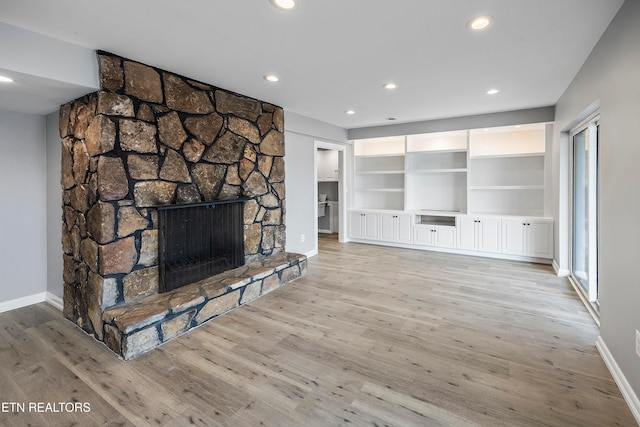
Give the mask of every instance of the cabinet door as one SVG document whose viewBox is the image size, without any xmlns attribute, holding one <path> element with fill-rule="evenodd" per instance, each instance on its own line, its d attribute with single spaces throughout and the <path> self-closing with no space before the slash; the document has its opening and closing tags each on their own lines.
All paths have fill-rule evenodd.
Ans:
<svg viewBox="0 0 640 427">
<path fill-rule="evenodd" d="M 535 257 L 546 258 L 553 258 L 553 222 L 541 220 L 529 220 L 527 223 L 527 255 Z"/>
<path fill-rule="evenodd" d="M 325 151 L 325 172 L 327 180 L 334 181 L 338 181 L 338 172 L 339 168 L 338 164 L 339 152 L 336 150 Z"/>
<path fill-rule="evenodd" d="M 390 241 L 394 241 L 396 238 L 396 232 L 395 234 L 397 216 L 390 214 L 379 214 L 380 226 L 380 240 Z"/>
<path fill-rule="evenodd" d="M 327 151 L 323 150 L 317 152 L 317 165 L 318 181 L 338 181 L 338 151 L 332 150 Z"/>
<path fill-rule="evenodd" d="M 360 212 L 349 212 L 348 219 L 349 217 L 349 233 L 350 237 L 355 238 L 364 238 L 364 214 Z"/>
<path fill-rule="evenodd" d="M 412 229 L 413 218 L 412 215 L 399 215 L 396 217 L 397 223 L 397 241 L 403 243 L 412 243 L 413 240 Z"/>
<path fill-rule="evenodd" d="M 440 247 L 456 248 L 456 231 L 455 227 L 449 226 L 434 226 L 433 229 L 435 230 L 434 245 Z"/>
<path fill-rule="evenodd" d="M 377 240 L 379 237 L 379 226 L 378 221 L 379 217 L 378 214 L 366 213 L 364 216 L 364 237 L 367 239 L 373 239 Z"/>
<path fill-rule="evenodd" d="M 477 249 L 476 240 L 476 223 L 477 219 L 475 217 L 465 216 L 457 216 L 458 246 L 460 249 L 475 250 Z"/>
<path fill-rule="evenodd" d="M 525 234 L 526 228 L 526 218 L 506 218 L 502 220 L 502 252 L 506 254 L 521 255 L 526 255 L 526 238 Z"/>
<path fill-rule="evenodd" d="M 414 226 L 414 244 L 421 245 L 432 246 L 433 242 L 434 234 L 431 226 L 419 225 Z"/>
<path fill-rule="evenodd" d="M 325 180 L 326 160 L 325 151 L 317 151 L 317 157 L 316 155 L 317 163 L 317 177 L 318 181 L 323 181 Z"/>
<path fill-rule="evenodd" d="M 501 221 L 499 218 L 481 217 L 478 220 L 478 251 L 499 253 L 501 249 Z"/>
</svg>

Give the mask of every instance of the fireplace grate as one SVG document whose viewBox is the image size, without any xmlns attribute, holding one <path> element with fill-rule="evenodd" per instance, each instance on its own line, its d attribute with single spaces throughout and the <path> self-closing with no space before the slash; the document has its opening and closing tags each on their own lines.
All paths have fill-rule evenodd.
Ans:
<svg viewBox="0 0 640 427">
<path fill-rule="evenodd" d="M 160 292 L 166 292 L 240 266 L 244 264 L 243 203 L 246 199 L 184 205 L 163 206 L 159 208 L 159 244 Z"/>
</svg>

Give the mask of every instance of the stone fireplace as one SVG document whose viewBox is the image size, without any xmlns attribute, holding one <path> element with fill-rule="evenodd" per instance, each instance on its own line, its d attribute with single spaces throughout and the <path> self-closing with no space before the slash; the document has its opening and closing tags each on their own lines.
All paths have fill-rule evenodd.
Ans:
<svg viewBox="0 0 640 427">
<path fill-rule="evenodd" d="M 97 52 L 101 90 L 62 106 L 60 112 L 60 133 L 62 140 L 63 235 L 64 269 L 64 315 L 125 359 L 130 359 L 209 320 L 304 274 L 307 260 L 302 255 L 285 253 L 284 117 L 282 108 L 104 52 Z M 243 245 L 245 265 L 159 295 L 158 226 L 158 207 L 163 206 L 230 201 L 243 199 Z"/>
</svg>

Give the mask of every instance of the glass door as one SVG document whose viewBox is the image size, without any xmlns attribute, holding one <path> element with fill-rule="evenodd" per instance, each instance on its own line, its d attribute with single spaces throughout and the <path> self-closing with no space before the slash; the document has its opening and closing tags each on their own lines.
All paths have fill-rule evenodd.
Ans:
<svg viewBox="0 0 640 427">
<path fill-rule="evenodd" d="M 597 148 L 599 124 L 596 117 L 575 130 L 572 134 L 572 239 L 571 275 L 579 285 L 590 302 L 598 302 L 597 261 L 598 257 L 597 194 Z"/>
</svg>

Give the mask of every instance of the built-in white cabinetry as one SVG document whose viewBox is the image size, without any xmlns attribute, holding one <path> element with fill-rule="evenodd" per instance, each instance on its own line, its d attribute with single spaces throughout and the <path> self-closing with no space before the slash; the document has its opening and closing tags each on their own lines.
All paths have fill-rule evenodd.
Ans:
<svg viewBox="0 0 640 427">
<path fill-rule="evenodd" d="M 317 165 L 318 181 L 338 181 L 339 166 L 338 165 L 338 156 L 339 154 L 337 150 L 317 150 Z"/>
<path fill-rule="evenodd" d="M 542 258 L 553 258 L 553 219 L 517 217 L 511 217 L 502 219 L 502 252 L 506 254 L 528 256 Z"/>
<path fill-rule="evenodd" d="M 553 255 L 553 219 L 545 218 L 506 216 L 485 216 L 440 214 L 413 214 L 384 211 L 349 211 L 350 238 L 359 241 L 374 241 L 413 247 L 423 247 L 442 248 L 449 251 L 466 254 L 481 253 L 485 255 L 513 259 L 551 259 Z"/>
<path fill-rule="evenodd" d="M 456 248 L 456 235 L 455 216 L 428 215 L 418 214 L 415 221 L 414 228 L 414 243 L 418 245 L 446 248 Z"/>
<path fill-rule="evenodd" d="M 412 243 L 412 215 L 387 213 L 379 213 L 380 229 L 380 240 L 392 242 L 407 243 Z"/>
<path fill-rule="evenodd" d="M 349 235 L 353 238 L 362 239 L 377 240 L 379 237 L 379 216 L 377 213 L 352 211 L 349 214 Z"/>
<path fill-rule="evenodd" d="M 471 216 L 459 216 L 456 218 L 458 234 L 458 248 L 468 250 L 478 250 L 476 251 L 499 253 L 501 250 L 501 217 Z"/>
<path fill-rule="evenodd" d="M 353 188 L 350 200 L 350 236 L 356 240 L 370 240 L 413 247 L 432 247 L 460 253 L 482 253 L 486 255 L 514 259 L 550 259 L 553 255 L 553 219 L 545 217 L 546 124 L 529 125 L 368 139 L 354 141 Z"/>
<path fill-rule="evenodd" d="M 456 248 L 456 228 L 451 226 L 425 225 L 416 225 L 414 229 L 414 242 L 418 245 L 448 248 Z"/>
</svg>

